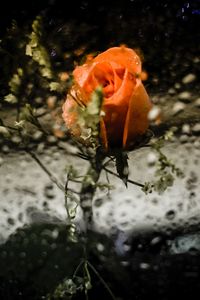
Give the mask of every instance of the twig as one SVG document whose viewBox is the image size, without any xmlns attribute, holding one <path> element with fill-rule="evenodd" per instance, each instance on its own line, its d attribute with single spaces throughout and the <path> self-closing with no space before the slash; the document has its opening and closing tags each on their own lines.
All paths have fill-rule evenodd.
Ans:
<svg viewBox="0 0 200 300">
<path fill-rule="evenodd" d="M 18 131 L 18 129 L 11 126 L 6 125 L 2 124 L 1 126 L 8 129 L 16 131 Z"/>
<path fill-rule="evenodd" d="M 72 222 L 71 219 L 70 212 L 68 206 L 68 198 L 67 193 L 68 189 L 69 177 L 68 175 L 67 178 L 65 186 L 65 206 L 67 214 L 70 224 L 70 226 Z"/>
<path fill-rule="evenodd" d="M 127 183 L 128 182 L 132 184 L 136 185 L 142 188 L 144 187 L 144 185 L 135 181 L 131 180 L 132 179 L 127 179 Z M 118 174 L 105 167 L 103 167 L 104 170 L 109 173 L 119 178 Z"/>
<path fill-rule="evenodd" d="M 51 181 L 55 184 L 56 184 L 57 187 L 65 193 L 65 188 L 63 184 L 58 181 L 58 180 L 46 167 L 40 160 L 35 153 L 34 153 L 28 149 L 25 149 L 25 150 L 38 164 L 49 177 Z M 78 194 L 80 193 L 70 188 L 68 188 L 68 192 L 69 191 L 73 193 Z"/>
<path fill-rule="evenodd" d="M 83 259 L 82 258 L 79 264 L 76 268 L 73 274 L 72 278 L 74 278 L 83 264 L 85 263 L 85 260 Z"/>
<path fill-rule="evenodd" d="M 105 281 L 93 265 L 88 261 L 87 260 L 87 264 L 95 274 L 100 280 L 104 286 L 107 290 L 113 300 L 116 300 L 116 298 L 111 290 Z"/>
</svg>

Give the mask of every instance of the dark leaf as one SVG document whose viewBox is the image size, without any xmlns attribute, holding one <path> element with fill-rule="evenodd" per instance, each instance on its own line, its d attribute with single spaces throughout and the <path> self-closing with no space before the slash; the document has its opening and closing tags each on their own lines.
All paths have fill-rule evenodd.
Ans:
<svg viewBox="0 0 200 300">
<path fill-rule="evenodd" d="M 127 187 L 128 176 L 129 174 L 128 157 L 127 153 L 122 151 L 117 151 L 115 155 L 116 159 L 116 166 L 117 172 L 119 176 L 122 180 L 126 186 Z"/>
</svg>

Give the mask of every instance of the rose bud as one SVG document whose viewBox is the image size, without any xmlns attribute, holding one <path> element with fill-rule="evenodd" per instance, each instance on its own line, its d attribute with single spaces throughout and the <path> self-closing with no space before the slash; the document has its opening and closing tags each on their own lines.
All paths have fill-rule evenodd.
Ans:
<svg viewBox="0 0 200 300">
<path fill-rule="evenodd" d="M 100 137 L 101 143 L 106 150 L 116 148 L 122 148 L 126 150 L 132 149 L 137 142 L 138 138 L 142 136 L 147 130 L 149 125 L 148 114 L 152 106 L 152 104 L 141 80 L 142 71 L 140 58 L 135 51 L 124 46 L 111 48 L 95 57 L 90 57 L 85 64 L 76 67 L 73 72 L 74 82 L 63 106 L 63 119 L 73 136 L 80 137 L 83 129 L 78 123 L 79 116 L 78 112 L 81 106 L 86 108 L 91 99 L 91 94 L 101 85 L 103 93 L 102 111 L 104 112 L 100 118 Z"/>
</svg>

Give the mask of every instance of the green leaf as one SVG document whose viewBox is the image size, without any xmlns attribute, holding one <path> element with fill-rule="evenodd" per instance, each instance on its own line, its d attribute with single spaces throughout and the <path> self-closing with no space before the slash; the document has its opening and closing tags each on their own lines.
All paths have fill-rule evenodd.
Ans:
<svg viewBox="0 0 200 300">
<path fill-rule="evenodd" d="M 7 95 L 4 97 L 4 99 L 6 102 L 14 104 L 17 103 L 17 97 L 11 93 Z"/>
<path fill-rule="evenodd" d="M 34 61 L 38 63 L 40 72 L 43 77 L 50 79 L 53 77 L 53 74 L 51 66 L 51 62 L 48 51 L 47 50 L 43 44 L 41 39 L 42 35 L 42 19 L 41 17 L 37 17 L 34 21 L 32 25 L 33 32 L 29 35 L 29 42 L 26 46 L 26 50 L 25 51 L 26 55 L 31 56 Z"/>
<path fill-rule="evenodd" d="M 52 82 L 49 84 L 50 90 L 51 91 L 56 91 L 60 89 L 60 84 L 57 82 Z"/>
<path fill-rule="evenodd" d="M 100 85 L 92 94 L 91 99 L 87 106 L 88 107 L 80 107 L 79 110 L 79 114 L 78 123 L 81 129 L 81 137 L 82 139 L 90 141 L 90 142 L 93 146 L 95 149 L 99 144 L 99 131 L 100 131 L 99 127 L 101 115 L 101 109 L 102 105 L 103 97 L 102 87 Z"/>
<path fill-rule="evenodd" d="M 158 192 L 160 194 L 162 194 L 167 188 L 172 186 L 174 182 L 174 178 L 172 174 L 170 173 L 165 173 L 164 175 L 159 178 L 155 183 L 154 181 L 154 190 Z"/>
<path fill-rule="evenodd" d="M 153 189 L 154 186 L 152 182 L 145 182 L 144 187 L 143 185 L 142 190 L 145 194 L 152 193 Z"/>
<path fill-rule="evenodd" d="M 28 56 L 32 56 L 33 51 L 32 53 L 32 48 L 30 44 L 27 44 L 26 46 L 26 50 L 25 54 Z"/>
</svg>

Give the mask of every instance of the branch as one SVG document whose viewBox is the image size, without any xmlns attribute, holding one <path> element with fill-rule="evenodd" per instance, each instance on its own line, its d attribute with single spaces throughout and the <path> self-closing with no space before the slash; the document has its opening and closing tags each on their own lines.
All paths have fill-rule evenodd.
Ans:
<svg viewBox="0 0 200 300">
<path fill-rule="evenodd" d="M 35 153 L 34 153 L 28 149 L 26 148 L 25 150 L 38 164 L 49 177 L 52 182 L 62 191 L 65 193 L 65 188 L 63 184 L 58 181 L 58 180 L 46 167 L 40 160 Z M 68 188 L 67 187 L 68 191 L 69 191 L 76 194 L 78 194 L 80 193 L 72 189 Z"/>
<path fill-rule="evenodd" d="M 131 180 L 132 179 L 127 179 L 127 183 L 128 182 L 135 185 L 140 187 L 143 188 L 144 188 L 144 185 L 135 181 Z M 115 176 L 116 177 L 120 178 L 118 174 L 112 171 L 104 166 L 103 169 L 107 172 Z"/>
<path fill-rule="evenodd" d="M 99 279 L 102 283 L 110 295 L 113 300 L 117 300 L 113 293 L 106 282 L 105 281 L 93 265 L 87 260 L 87 263 L 88 265 L 94 273 Z"/>
</svg>

